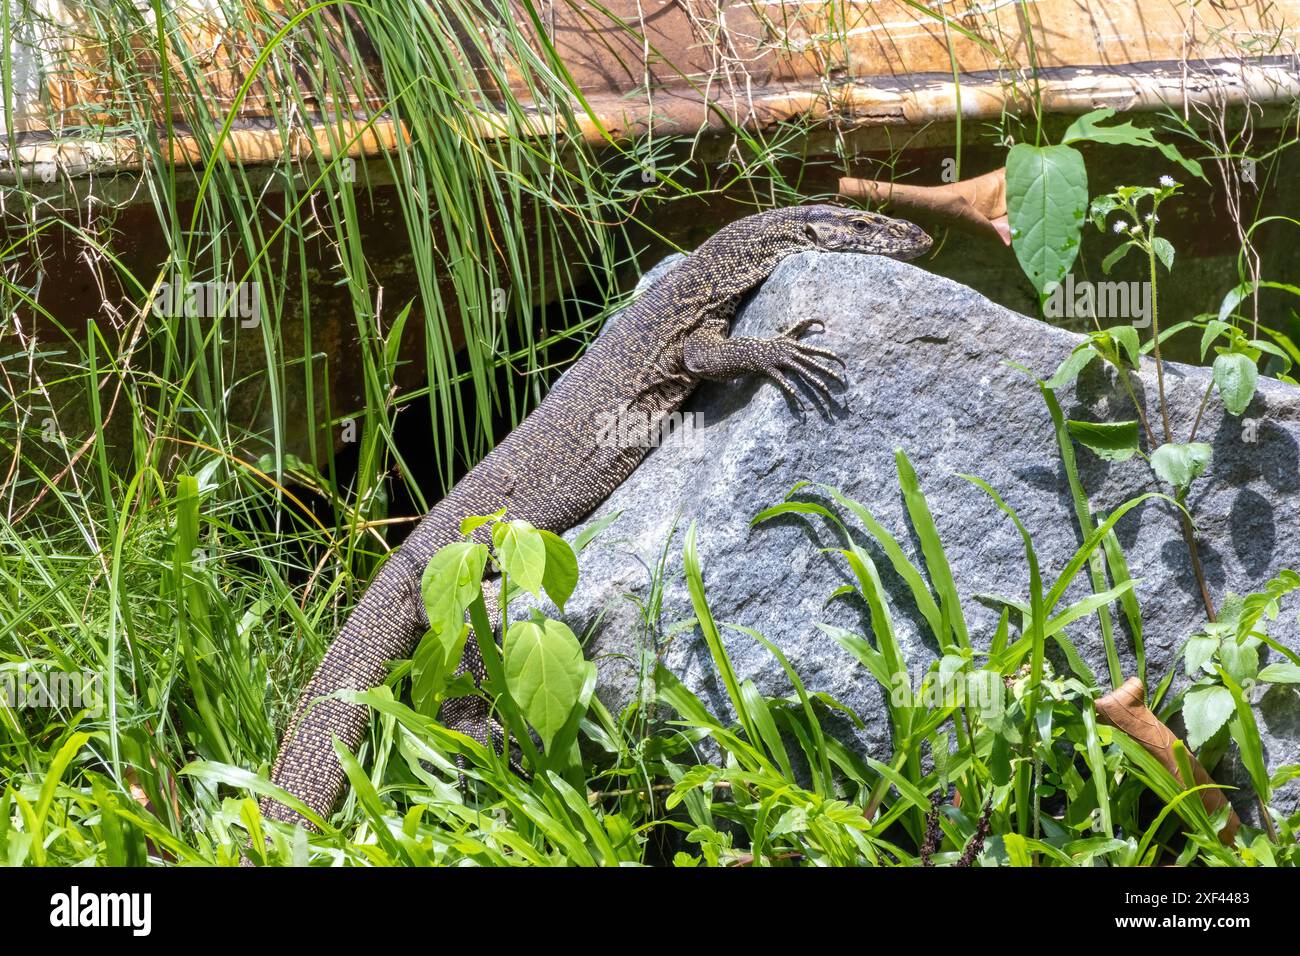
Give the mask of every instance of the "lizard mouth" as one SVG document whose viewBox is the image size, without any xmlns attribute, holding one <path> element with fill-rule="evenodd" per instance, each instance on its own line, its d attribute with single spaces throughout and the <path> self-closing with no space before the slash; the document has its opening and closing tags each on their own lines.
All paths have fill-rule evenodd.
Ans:
<svg viewBox="0 0 1300 956">
<path fill-rule="evenodd" d="M 915 259 L 929 251 L 933 244 L 933 237 L 914 225 L 911 240 L 896 257 L 905 261 Z"/>
</svg>

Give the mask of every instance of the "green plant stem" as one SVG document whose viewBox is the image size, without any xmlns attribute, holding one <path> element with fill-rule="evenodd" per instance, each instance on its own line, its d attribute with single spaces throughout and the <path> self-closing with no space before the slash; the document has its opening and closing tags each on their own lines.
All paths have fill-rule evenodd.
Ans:
<svg viewBox="0 0 1300 956">
<path fill-rule="evenodd" d="M 1270 839 L 1275 845 L 1278 841 L 1278 835 L 1270 814 L 1269 809 L 1262 795 L 1256 794 L 1256 798 L 1260 811 L 1261 816 Z"/>
<path fill-rule="evenodd" d="M 1179 517 L 1183 535 L 1188 551 L 1193 571 L 1206 611 L 1208 620 L 1213 623 L 1216 619 L 1216 611 L 1208 589 L 1202 566 L 1199 557 L 1199 553 L 1195 538 L 1195 531 L 1190 517 L 1184 508 L 1179 508 Z M 1184 504 L 1187 492 L 1185 490 L 1177 499 L 1180 505 Z"/>
<path fill-rule="evenodd" d="M 889 780 L 882 775 L 870 795 L 867 804 L 864 808 L 863 814 L 866 819 L 873 822 L 881 803 L 888 792 L 891 785 Z M 907 761 L 908 751 L 904 750 L 895 757 L 892 769 L 897 772 L 901 772 Z"/>
<path fill-rule="evenodd" d="M 1052 391 L 1040 381 L 1039 386 L 1053 422 L 1063 466 L 1069 486 L 1079 529 L 1085 540 L 1095 529 L 1091 506 L 1078 474 L 1077 462 L 1061 408 Z M 1110 613 L 1104 604 L 1096 609 L 1106 655 L 1112 690 L 1118 688 L 1124 680 L 1115 640 Z M 1089 558 L 1089 576 L 1094 593 L 1100 594 L 1107 589 L 1107 572 L 1104 551 L 1098 548 Z M 1126 373 L 1122 373 L 1121 378 L 1127 379 Z"/>
<path fill-rule="evenodd" d="M 1172 437 L 1163 377 L 1163 364 L 1160 351 L 1160 335 L 1158 305 L 1158 289 L 1155 252 L 1152 240 L 1154 236 L 1154 225 L 1152 225 L 1146 243 L 1151 281 L 1151 301 L 1153 344 L 1153 354 L 1156 367 L 1159 404 L 1165 442 L 1172 442 Z"/>
<path fill-rule="evenodd" d="M 1213 378 L 1211 378 L 1204 393 L 1188 439 L 1189 444 L 1194 441 L 1205 410 L 1214 386 Z"/>
<path fill-rule="evenodd" d="M 1151 282 L 1151 302 L 1153 345 L 1153 355 L 1156 366 L 1158 395 L 1165 443 L 1173 441 L 1163 378 L 1163 363 L 1160 351 L 1160 334 L 1158 300 L 1157 264 L 1154 243 L 1154 219 L 1148 229 L 1146 245 Z M 1216 619 L 1215 608 L 1205 578 L 1191 520 L 1186 511 L 1180 509 L 1179 516 L 1181 529 L 1197 584 L 1201 594 L 1208 620 L 1212 622 Z M 1196 424 L 1193 428 L 1193 436 L 1201 416 L 1198 411 Z M 1202 413 L 1208 398 L 1208 393 L 1202 403 Z M 1185 491 L 1179 499 L 1180 505 L 1185 497 Z"/>
<path fill-rule="evenodd" d="M 1120 378 L 1133 404 L 1144 432 L 1148 440 L 1148 447 L 1153 450 L 1158 445 L 1147 416 L 1142 406 L 1139 402 L 1128 373 L 1124 371 Z"/>
</svg>

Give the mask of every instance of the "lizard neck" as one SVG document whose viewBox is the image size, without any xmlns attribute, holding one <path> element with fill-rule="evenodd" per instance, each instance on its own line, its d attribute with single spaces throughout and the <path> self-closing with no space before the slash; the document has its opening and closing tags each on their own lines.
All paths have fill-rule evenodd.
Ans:
<svg viewBox="0 0 1300 956">
<path fill-rule="evenodd" d="M 765 215 L 758 223 L 753 217 L 733 223 L 721 230 L 698 248 L 686 261 L 697 288 L 706 289 L 712 304 L 725 308 L 728 302 L 733 308 L 739 298 L 762 283 L 785 257 L 810 247 L 796 219 L 778 215 Z"/>
</svg>

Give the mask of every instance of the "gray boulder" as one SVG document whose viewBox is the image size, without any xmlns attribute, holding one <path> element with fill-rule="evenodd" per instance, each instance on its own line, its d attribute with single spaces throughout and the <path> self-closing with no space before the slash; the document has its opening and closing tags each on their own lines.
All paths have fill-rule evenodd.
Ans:
<svg viewBox="0 0 1300 956">
<path fill-rule="evenodd" d="M 889 740 L 881 691 L 862 666 L 815 626 L 818 620 L 869 633 L 869 622 L 851 602 L 826 600 L 848 578 L 842 562 L 818 552 L 839 542 L 821 519 L 782 518 L 751 528 L 750 519 L 803 479 L 832 485 L 867 505 L 923 568 L 897 484 L 893 450 L 903 448 L 916 468 L 950 560 L 974 645 L 986 648 L 997 622 L 997 611 L 974 597 L 990 593 L 1028 601 L 1028 571 L 1021 538 L 1012 523 L 962 472 L 983 477 L 1017 513 L 1031 533 L 1049 586 L 1081 542 L 1048 411 L 1034 382 L 1009 361 L 1048 377 L 1080 337 L 1005 309 L 968 288 L 913 266 L 878 257 L 804 253 L 786 260 L 741 310 L 732 334 L 765 337 L 803 318 L 821 319 L 826 332 L 809 338 L 845 358 L 848 383 L 831 415 L 797 412 L 772 383 L 753 381 L 703 385 L 685 408 L 685 419 L 585 525 L 619 514 L 581 556 L 582 577 L 564 616 L 600 667 L 599 695 L 616 709 L 635 695 L 653 570 L 667 546 L 658 633 L 671 635 L 650 650 L 721 714 L 729 711 L 699 630 L 671 628 L 694 614 L 681 572 L 681 545 L 688 523 L 695 521 L 706 586 L 715 619 L 754 627 L 781 647 L 810 690 L 826 692 L 854 709 L 867 724 L 857 744 L 877 758 L 888 755 Z M 1215 449 L 1210 472 L 1194 485 L 1190 503 L 1201 531 L 1201 558 L 1216 602 L 1228 591 L 1248 594 L 1285 567 L 1300 568 L 1300 465 L 1300 389 L 1265 379 L 1243 418 L 1229 417 L 1212 396 L 1198 435 Z M 1175 666 L 1174 652 L 1205 618 L 1174 511 L 1153 499 L 1124 517 L 1117 526 L 1142 607 L 1151 684 Z M 1270 769 L 1300 761 L 1300 705 L 1295 688 L 1275 686 L 1254 691 Z M 1079 448 L 1081 476 L 1094 508 L 1107 511 L 1142 492 L 1160 490 L 1142 459 L 1110 464 Z M 1101 421 L 1134 418 L 1132 406 L 1111 372 L 1094 363 L 1060 399 L 1067 418 Z M 875 551 L 910 663 L 923 670 L 938 651 L 904 586 Z M 744 634 L 723 632 L 738 673 L 771 694 L 790 694 L 788 682 L 772 655 Z M 1208 381 L 1209 369 L 1169 364 L 1165 376 L 1176 439 L 1184 441 Z M 1095 615 L 1070 627 L 1072 640 L 1101 681 L 1106 681 L 1106 661 Z M 1271 626 L 1271 635 L 1291 647 L 1300 646 L 1293 607 Z M 1116 613 L 1116 629 L 1126 673 L 1133 673 L 1131 642 Z M 1151 413 L 1155 414 L 1155 368 L 1146 360 L 1142 377 Z M 1227 781 L 1248 781 L 1231 753 L 1218 772 Z M 1091 593 L 1083 573 L 1066 600 Z"/>
</svg>

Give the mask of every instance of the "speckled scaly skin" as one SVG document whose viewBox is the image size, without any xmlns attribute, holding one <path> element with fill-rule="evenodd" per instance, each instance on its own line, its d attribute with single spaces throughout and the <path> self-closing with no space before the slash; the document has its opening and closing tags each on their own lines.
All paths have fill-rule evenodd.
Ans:
<svg viewBox="0 0 1300 956">
<path fill-rule="evenodd" d="M 632 473 L 648 450 L 608 441 L 610 415 L 624 414 L 653 422 L 677 409 L 699 381 L 755 374 L 770 376 L 797 405 L 803 405 L 792 379 L 801 379 L 818 404 L 830 399 L 826 379 L 839 380 L 835 354 L 799 341 L 811 326 L 804 322 L 771 339 L 728 338 L 730 322 L 743 295 L 760 284 L 786 255 L 809 249 L 878 254 L 907 260 L 928 250 L 932 240 L 915 225 L 866 212 L 820 204 L 761 212 L 726 226 L 639 296 L 556 383 L 543 402 L 436 505 L 376 575 L 300 697 L 273 769 L 272 781 L 327 818 L 344 791 L 346 779 L 332 744 L 335 736 L 354 752 L 367 728 L 368 709 L 321 697 L 343 688 L 365 690 L 383 682 L 389 662 L 409 657 L 427 627 L 419 587 L 424 566 L 438 549 L 460 538 L 459 525 L 464 516 L 492 514 L 504 506 L 509 516 L 558 533 L 580 522 Z M 481 696 L 447 701 L 440 716 L 448 726 L 499 748 L 503 741 Z M 263 813 L 273 818 L 307 824 L 297 813 L 276 801 L 264 800 Z M 483 666 L 475 641 L 469 640 L 461 667 L 481 679 Z"/>
</svg>

